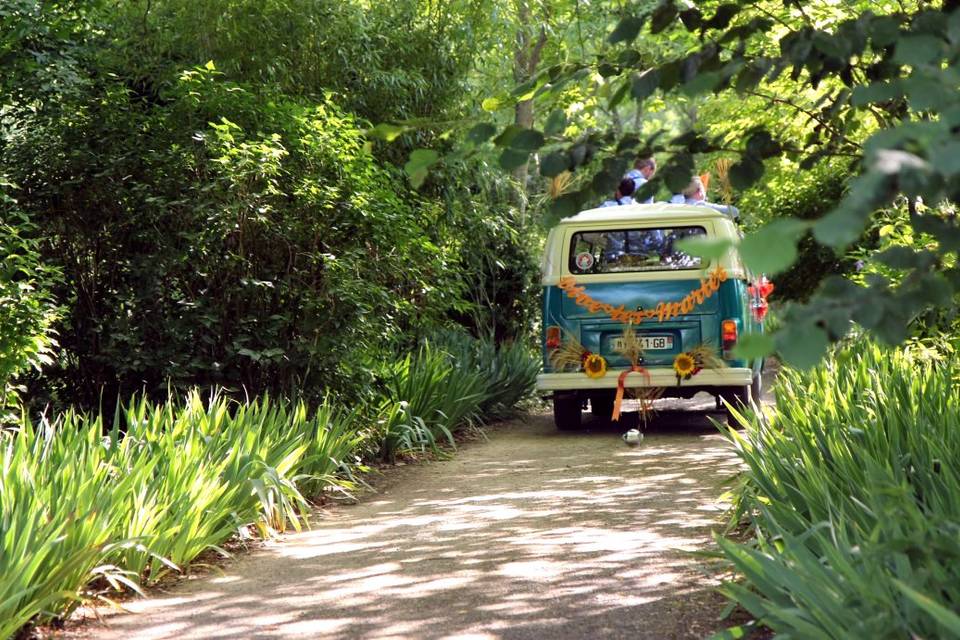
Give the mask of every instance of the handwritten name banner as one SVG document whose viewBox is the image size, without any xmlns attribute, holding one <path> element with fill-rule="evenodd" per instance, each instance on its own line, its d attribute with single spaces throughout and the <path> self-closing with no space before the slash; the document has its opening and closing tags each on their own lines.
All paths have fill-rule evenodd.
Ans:
<svg viewBox="0 0 960 640">
<path fill-rule="evenodd" d="M 659 323 L 681 314 L 689 313 L 719 289 L 721 283 L 728 279 L 728 275 L 723 266 L 719 266 L 711 272 L 708 279 L 701 279 L 701 285 L 678 302 L 668 302 L 660 301 L 653 309 L 633 311 L 626 310 L 624 306 L 614 307 L 610 304 L 594 299 L 585 292 L 585 287 L 578 286 L 574 277 L 568 276 L 561 278 L 558 285 L 577 305 L 595 313 L 602 311 L 610 316 L 613 320 L 629 323 L 637 323 L 655 318 Z"/>
</svg>

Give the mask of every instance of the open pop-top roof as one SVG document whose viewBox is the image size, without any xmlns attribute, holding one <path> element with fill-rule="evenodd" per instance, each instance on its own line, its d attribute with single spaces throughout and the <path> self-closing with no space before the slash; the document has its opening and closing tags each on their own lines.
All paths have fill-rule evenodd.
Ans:
<svg viewBox="0 0 960 640">
<path fill-rule="evenodd" d="M 603 222 L 645 221 L 649 219 L 657 219 L 666 216 L 675 215 L 689 221 L 698 219 L 707 220 L 719 219 L 732 221 L 729 217 L 707 206 L 663 203 L 635 204 L 596 208 L 583 211 L 575 215 L 560 220 L 558 224 L 563 225 Z"/>
</svg>

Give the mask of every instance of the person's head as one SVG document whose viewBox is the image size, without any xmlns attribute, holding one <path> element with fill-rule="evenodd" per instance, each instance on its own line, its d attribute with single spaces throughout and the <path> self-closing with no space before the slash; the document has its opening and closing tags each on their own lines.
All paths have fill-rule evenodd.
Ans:
<svg viewBox="0 0 960 640">
<path fill-rule="evenodd" d="M 635 182 L 629 178 L 625 178 L 620 181 L 619 185 L 616 191 L 616 199 L 631 196 L 635 190 Z"/>
<path fill-rule="evenodd" d="M 701 200 L 706 200 L 706 190 L 700 176 L 694 176 L 689 185 L 681 192 L 685 199 Z"/>
<path fill-rule="evenodd" d="M 648 180 L 653 176 L 656 171 L 656 160 L 652 157 L 642 157 L 637 159 L 634 166 Z"/>
</svg>

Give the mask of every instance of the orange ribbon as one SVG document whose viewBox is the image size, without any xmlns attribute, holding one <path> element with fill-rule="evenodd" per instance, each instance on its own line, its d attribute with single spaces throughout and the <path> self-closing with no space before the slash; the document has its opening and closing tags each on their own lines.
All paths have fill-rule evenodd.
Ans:
<svg viewBox="0 0 960 640">
<path fill-rule="evenodd" d="M 651 386 L 651 378 L 649 372 L 645 369 L 637 365 L 632 365 L 631 369 L 623 371 L 618 378 L 618 384 L 613 408 L 612 421 L 619 421 L 621 410 L 621 406 L 625 389 L 625 382 L 626 378 L 629 374 L 634 372 L 641 373 L 645 378 L 647 385 Z"/>
</svg>

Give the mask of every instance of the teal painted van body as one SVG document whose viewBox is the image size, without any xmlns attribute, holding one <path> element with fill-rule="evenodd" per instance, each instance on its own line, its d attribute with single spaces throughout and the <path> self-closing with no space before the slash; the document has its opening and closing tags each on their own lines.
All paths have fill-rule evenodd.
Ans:
<svg viewBox="0 0 960 640">
<path fill-rule="evenodd" d="M 553 397 L 555 422 L 562 429 L 576 428 L 581 424 L 580 411 L 590 405 L 593 415 L 609 417 L 616 388 L 656 387 L 663 396 L 689 397 L 704 390 L 717 397 L 719 408 L 748 404 L 760 394 L 762 358 L 749 362 L 732 357 L 734 342 L 724 342 L 723 327 L 727 320 L 736 324 L 736 341 L 765 330 L 753 310 L 754 300 L 748 289 L 752 278 L 733 249 L 741 235 L 734 222 L 710 208 L 685 205 L 655 204 L 604 208 L 586 211 L 560 222 L 548 235 L 542 267 L 542 347 L 543 370 L 537 380 L 537 388 Z M 558 372 L 551 363 L 550 354 L 556 345 L 547 345 L 548 335 L 574 339 L 587 351 L 604 357 L 607 372 L 592 377 L 573 367 Z M 662 304 L 676 304 L 698 289 L 715 273 L 725 274 L 717 289 L 679 315 L 661 318 L 655 316 L 628 323 L 621 316 L 624 312 L 652 311 Z M 705 368 L 686 380 L 678 380 L 672 366 L 677 355 L 706 344 L 723 358 L 725 366 Z M 684 252 L 681 242 L 694 235 L 710 241 L 728 241 L 730 246 L 720 257 L 701 259 Z M 630 326 L 644 342 L 642 372 L 631 372 L 632 363 L 618 351 L 617 344 Z M 576 293 L 586 297 L 577 304 Z"/>
<path fill-rule="evenodd" d="M 721 345 L 721 322 L 729 318 L 737 322 L 739 335 L 763 331 L 762 324 L 756 321 L 749 309 L 748 283 L 739 279 L 728 279 L 720 284 L 719 290 L 687 314 L 681 315 L 662 322 L 646 321 L 634 326 L 638 335 L 651 337 L 668 336 L 672 338 L 672 347 L 668 349 L 648 350 L 641 364 L 646 367 L 672 367 L 673 360 L 679 353 L 702 344 L 715 345 L 719 352 Z M 626 368 L 631 364 L 613 348 L 613 341 L 623 334 L 628 325 L 614 320 L 602 312 L 594 313 L 580 306 L 558 286 L 543 286 L 541 346 L 544 372 L 553 372 L 545 339 L 547 326 L 559 326 L 563 334 L 575 336 L 586 350 L 604 356 L 610 368 Z M 616 307 L 623 305 L 626 310 L 654 309 L 660 301 L 677 301 L 701 285 L 700 279 L 663 281 L 650 281 L 648 272 L 642 282 L 592 283 L 585 288 L 590 296 Z M 725 362 L 731 367 L 748 367 L 759 372 L 761 361 L 748 362 L 728 357 Z"/>
</svg>

